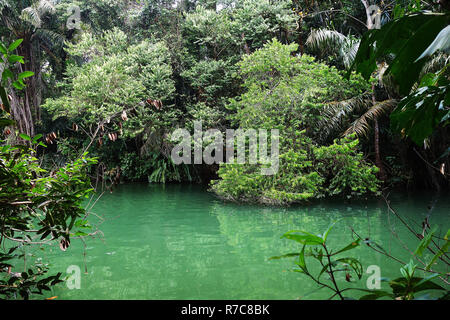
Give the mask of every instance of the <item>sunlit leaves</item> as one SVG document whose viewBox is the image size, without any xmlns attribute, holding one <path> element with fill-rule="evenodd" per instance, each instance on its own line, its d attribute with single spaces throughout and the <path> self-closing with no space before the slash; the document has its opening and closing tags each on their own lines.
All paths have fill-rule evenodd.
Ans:
<svg viewBox="0 0 450 320">
<path fill-rule="evenodd" d="M 8 46 L 8 51 L 11 52 L 15 50 L 23 41 L 23 39 L 19 39 L 10 44 L 9 48 Z"/>
</svg>

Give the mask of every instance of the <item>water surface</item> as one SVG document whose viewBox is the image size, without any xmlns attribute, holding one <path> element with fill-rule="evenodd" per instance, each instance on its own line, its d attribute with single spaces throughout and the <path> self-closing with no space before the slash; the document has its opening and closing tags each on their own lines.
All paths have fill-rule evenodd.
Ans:
<svg viewBox="0 0 450 320">
<path fill-rule="evenodd" d="M 63 252 L 57 247 L 46 248 L 43 258 L 51 262 L 51 271 L 65 271 L 71 264 L 81 268 L 81 288 L 71 290 L 62 284 L 46 295 L 56 295 L 60 299 L 298 299 L 327 299 L 330 293 L 320 289 L 304 275 L 290 271 L 295 267 L 293 259 L 277 260 L 268 260 L 269 257 L 300 250 L 300 244 L 280 238 L 286 231 L 297 229 L 308 230 L 315 233 L 322 233 L 333 220 L 343 218 L 331 234 L 329 242 L 332 248 L 342 248 L 352 241 L 351 226 L 362 236 L 374 239 L 392 254 L 405 260 L 409 260 L 408 254 L 403 245 L 415 248 L 416 241 L 406 231 L 394 216 L 388 215 L 385 202 L 377 199 L 356 202 L 326 201 L 313 205 L 288 208 L 272 208 L 222 203 L 202 187 L 187 185 L 157 185 L 134 184 L 121 186 L 113 193 L 104 195 L 95 206 L 94 212 L 104 220 L 92 216 L 92 222 L 102 221 L 100 228 L 104 235 L 95 239 L 87 239 L 86 246 L 79 240 L 74 240 L 67 251 Z M 393 207 L 412 223 L 420 223 L 427 214 L 430 201 L 437 198 L 431 217 L 431 223 L 445 227 L 449 226 L 450 201 L 448 196 L 416 195 L 394 195 L 390 197 Z M 399 276 L 399 264 L 366 247 L 360 247 L 347 254 L 362 260 L 365 272 L 369 265 L 380 266 L 382 277 L 391 278 Z M 400 245 L 389 229 L 389 224 L 406 241 Z M 364 287 L 369 274 L 365 274 L 357 286 Z M 311 265 L 312 270 L 319 271 L 318 266 Z"/>
</svg>

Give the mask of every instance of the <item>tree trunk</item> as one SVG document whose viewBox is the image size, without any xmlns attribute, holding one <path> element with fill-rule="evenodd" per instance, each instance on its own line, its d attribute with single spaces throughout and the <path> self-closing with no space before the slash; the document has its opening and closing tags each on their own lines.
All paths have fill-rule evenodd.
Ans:
<svg viewBox="0 0 450 320">
<path fill-rule="evenodd" d="M 381 159 L 380 146 L 379 139 L 380 141 L 379 132 L 379 125 L 378 120 L 376 117 L 374 120 L 374 139 L 375 157 L 375 161 L 376 165 L 379 169 L 378 177 L 383 181 L 387 181 L 387 177 L 385 169 Z M 361 0 L 365 8 L 367 17 L 367 28 L 370 30 L 374 29 L 375 25 L 373 23 L 371 15 L 370 8 L 369 4 L 367 0 Z M 372 84 L 372 102 L 374 106 L 376 103 L 375 88 L 375 84 Z"/>
<path fill-rule="evenodd" d="M 374 137 L 375 157 L 375 161 L 376 165 L 379 169 L 379 171 L 378 175 L 380 179 L 380 180 L 385 181 L 387 180 L 387 176 L 381 158 L 379 143 L 379 126 L 378 121 L 376 118 L 374 121 Z"/>
<path fill-rule="evenodd" d="M 19 55 L 23 56 L 26 63 L 18 66 L 18 72 L 30 71 L 34 72 L 34 76 L 26 79 L 25 80 L 26 87 L 22 90 L 10 89 L 12 99 L 11 104 L 11 113 L 17 124 L 20 133 L 24 133 L 30 136 L 35 136 L 34 124 L 41 119 L 40 105 L 42 101 L 41 93 L 42 81 L 40 66 L 37 55 L 39 51 L 39 48 L 33 48 L 34 45 L 39 45 L 32 42 L 32 36 L 24 36 L 24 40 L 17 50 Z"/>
<path fill-rule="evenodd" d="M 375 157 L 375 161 L 376 165 L 379 169 L 379 171 L 378 175 L 380 179 L 380 180 L 385 181 L 387 180 L 386 172 L 383 164 L 381 158 L 379 136 L 379 125 L 378 120 L 376 117 L 374 120 L 374 139 Z M 374 106 L 376 103 L 375 90 L 375 86 L 376 85 L 372 84 L 372 102 Z"/>
</svg>

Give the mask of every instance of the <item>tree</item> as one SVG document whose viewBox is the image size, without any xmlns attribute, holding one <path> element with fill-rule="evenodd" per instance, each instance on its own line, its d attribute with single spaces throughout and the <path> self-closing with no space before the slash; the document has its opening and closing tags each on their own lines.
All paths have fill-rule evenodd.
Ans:
<svg viewBox="0 0 450 320">
<path fill-rule="evenodd" d="M 86 230 L 91 228 L 87 222 L 88 213 L 82 206 L 83 201 L 92 191 L 86 170 L 89 165 L 96 163 L 95 159 L 86 158 L 86 154 L 56 171 L 49 173 L 41 167 L 36 156 L 36 146 L 46 147 L 40 140 L 42 135 L 31 137 L 19 131 L 20 138 L 27 141 L 31 147 L 20 145 L 11 145 L 1 138 L 0 157 L 0 295 L 4 298 L 22 298 L 27 299 L 33 294 L 41 294 L 52 286 L 62 281 L 60 278 L 62 273 L 46 277 L 48 269 L 45 263 L 27 261 L 27 251 L 34 246 L 58 243 L 63 252 L 69 247 L 71 237 L 87 236 Z M 2 79 L 10 79 L 16 88 L 25 87 L 23 79 L 33 74 L 25 72 L 15 77 L 10 64 L 18 62 L 23 64 L 23 58 L 11 54 L 23 42 L 19 39 L 7 47 L 0 42 L 0 50 L 2 61 Z M 10 102 L 2 80 L 0 87 L 1 106 L 0 127 L 4 135 L 9 136 L 15 123 L 10 114 Z M 24 262 L 23 272 L 17 272 L 18 263 L 22 258 Z"/>
<path fill-rule="evenodd" d="M 50 0 L 40 0 L 14 1 L 6 0 L 0 3 L 0 11 L 2 16 L 0 24 L 0 29 L 7 30 L 11 36 L 8 40 L 16 39 L 18 38 L 23 39 L 23 43 L 18 49 L 18 55 L 24 56 L 24 64 L 19 64 L 18 69 L 18 74 L 26 70 L 34 72 L 35 76 L 30 79 L 24 91 L 19 93 L 16 89 L 10 91 L 12 99 L 11 104 L 12 108 L 11 113 L 21 131 L 31 136 L 35 135 L 35 122 L 39 120 L 41 116 L 40 107 L 42 96 L 43 86 L 41 69 L 42 57 L 42 52 L 52 55 L 56 47 L 61 47 L 64 39 L 61 34 L 53 30 L 45 29 L 45 25 L 49 15 L 55 13 L 54 1 Z"/>
<path fill-rule="evenodd" d="M 222 164 L 218 172 L 220 179 L 212 182 L 212 189 L 223 199 L 241 202 L 257 202 L 265 204 L 287 205 L 327 196 L 357 197 L 366 194 L 376 194 L 377 190 L 376 168 L 366 163 L 362 155 L 358 150 L 358 140 L 352 136 L 326 144 L 320 144 L 315 138 L 319 129 L 317 125 L 321 118 L 321 110 L 326 103 L 336 99 L 344 99 L 361 93 L 368 85 L 363 81 L 346 82 L 335 68 L 314 62 L 313 58 L 306 55 L 295 57 L 291 55 L 298 49 L 297 44 L 283 45 L 275 39 L 240 62 L 240 76 L 244 81 L 244 93 L 231 101 L 227 108 L 234 112 L 230 117 L 233 124 L 243 130 L 256 128 L 269 130 L 276 129 L 280 130 L 279 157 L 279 170 L 270 176 L 261 175 L 260 169 L 266 164 L 260 162 L 253 164 Z"/>
</svg>

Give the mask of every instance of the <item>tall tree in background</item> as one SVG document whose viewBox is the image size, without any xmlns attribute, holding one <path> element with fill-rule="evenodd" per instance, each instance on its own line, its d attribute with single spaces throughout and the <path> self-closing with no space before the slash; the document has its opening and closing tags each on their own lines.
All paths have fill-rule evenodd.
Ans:
<svg viewBox="0 0 450 320">
<path fill-rule="evenodd" d="M 11 112 L 13 117 L 16 121 L 20 132 L 32 136 L 35 134 L 35 123 L 40 120 L 41 114 L 40 109 L 40 105 L 42 101 L 42 91 L 43 87 L 42 74 L 42 57 L 44 52 L 50 55 L 54 55 L 52 48 L 63 45 L 63 38 L 59 33 L 45 28 L 45 23 L 48 16 L 55 12 L 55 2 L 51 0 L 25 0 L 21 1 L 9 0 L 4 0 L 0 2 L 0 9 L 1 15 L 0 28 L 4 34 L 8 34 L 10 39 L 23 39 L 23 43 L 17 50 L 18 55 L 24 57 L 25 64 L 18 64 L 17 67 L 19 74 L 25 70 L 34 72 L 35 76 L 28 80 L 26 88 L 21 92 L 14 90 L 10 90 L 11 100 Z"/>
</svg>

